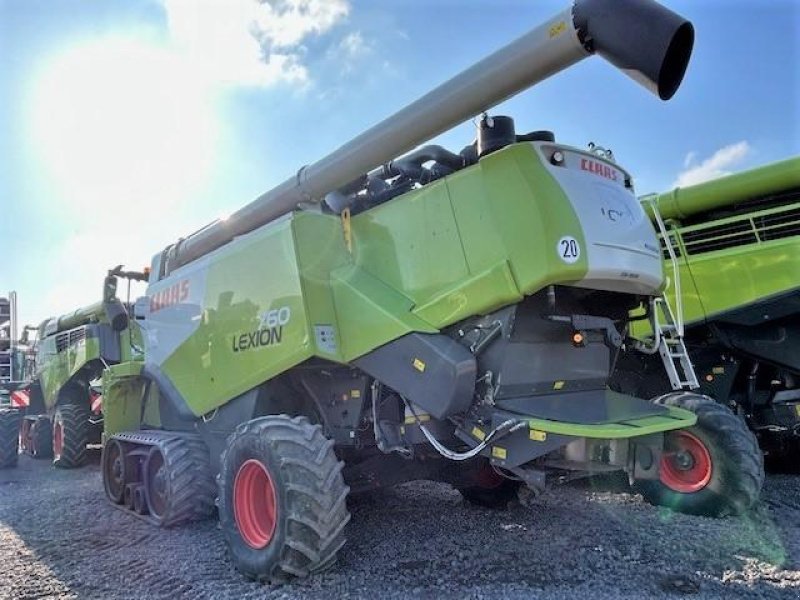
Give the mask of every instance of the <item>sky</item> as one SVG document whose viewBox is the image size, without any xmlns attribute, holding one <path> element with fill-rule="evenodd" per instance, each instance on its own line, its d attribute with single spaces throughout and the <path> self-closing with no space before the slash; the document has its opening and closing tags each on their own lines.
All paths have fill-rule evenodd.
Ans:
<svg viewBox="0 0 800 600">
<path fill-rule="evenodd" d="M 17 290 L 22 321 L 33 323 L 99 300 L 104 272 L 118 264 L 140 270 L 166 245 L 235 210 L 470 65 L 563 10 L 566 0 L 61 0 L 0 0 L 0 295 Z M 588 59 L 491 110 L 515 117 L 518 131 L 552 129 L 560 142 L 583 148 L 591 141 L 613 150 L 617 161 L 634 175 L 638 193 L 668 190 L 800 154 L 800 0 L 664 0 L 664 4 L 693 21 L 696 31 L 695 51 L 682 87 L 671 101 L 663 103 L 599 58 Z M 473 140 L 472 124 L 466 123 L 434 140 L 456 151 Z"/>
</svg>

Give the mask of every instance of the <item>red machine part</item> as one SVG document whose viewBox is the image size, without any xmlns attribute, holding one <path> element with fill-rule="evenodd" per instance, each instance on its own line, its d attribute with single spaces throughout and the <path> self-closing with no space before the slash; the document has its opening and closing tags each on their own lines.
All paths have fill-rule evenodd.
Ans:
<svg viewBox="0 0 800 600">
<path fill-rule="evenodd" d="M 26 408 L 29 404 L 30 400 L 29 396 L 29 392 L 26 390 L 17 390 L 10 393 L 10 398 L 11 406 L 17 408 Z"/>
</svg>

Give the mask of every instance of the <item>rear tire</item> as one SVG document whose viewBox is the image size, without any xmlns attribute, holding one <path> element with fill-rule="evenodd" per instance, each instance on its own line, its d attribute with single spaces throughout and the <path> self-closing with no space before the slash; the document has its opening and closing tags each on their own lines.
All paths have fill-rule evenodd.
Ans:
<svg viewBox="0 0 800 600">
<path fill-rule="evenodd" d="M 236 568 L 250 579 L 274 583 L 281 583 L 327 569 L 335 562 L 336 554 L 346 541 L 343 531 L 350 518 L 346 505 L 348 490 L 342 476 L 343 463 L 334 455 L 333 441 L 325 437 L 320 426 L 311 424 L 307 418 L 276 415 L 256 419 L 240 424 L 230 438 L 222 457 L 221 473 L 218 479 L 220 523 Z"/>
<path fill-rule="evenodd" d="M 475 472 L 473 485 L 465 485 L 457 486 L 458 490 L 468 503 L 485 508 L 500 510 L 506 510 L 512 502 L 518 499 L 518 491 L 523 483 L 506 478 L 496 472 L 488 461 L 484 461 L 480 468 Z"/>
<path fill-rule="evenodd" d="M 87 407 L 81 405 L 68 404 L 57 406 L 52 425 L 53 433 L 52 437 L 53 459 L 53 465 L 59 468 L 76 468 L 82 466 L 87 461 L 87 447 L 89 439 L 89 411 Z"/>
<path fill-rule="evenodd" d="M 669 507 L 679 512 L 716 517 L 742 514 L 754 506 L 758 500 L 764 480 L 763 457 L 756 438 L 743 421 L 727 408 L 709 397 L 687 392 L 674 392 L 655 399 L 655 403 L 689 410 L 698 416 L 697 424 L 689 428 L 666 433 L 665 447 L 673 446 L 673 452 L 663 455 L 660 467 L 660 479 L 637 482 L 636 487 L 648 502 Z"/>
<path fill-rule="evenodd" d="M 32 442 L 33 446 L 31 456 L 36 459 L 49 459 L 53 458 L 52 428 L 52 424 L 48 416 L 40 416 L 33 425 Z"/>
<path fill-rule="evenodd" d="M 0 409 L 0 469 L 16 467 L 19 453 L 19 446 L 20 424 L 22 416 L 21 412 L 16 409 Z"/>
</svg>

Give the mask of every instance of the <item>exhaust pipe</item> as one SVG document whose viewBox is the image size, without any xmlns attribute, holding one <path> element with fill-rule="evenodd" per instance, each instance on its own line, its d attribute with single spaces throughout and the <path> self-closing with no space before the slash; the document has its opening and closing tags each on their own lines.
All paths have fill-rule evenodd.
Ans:
<svg viewBox="0 0 800 600">
<path fill-rule="evenodd" d="M 411 150 L 415 147 L 595 53 L 605 58 L 664 100 L 671 98 L 680 85 L 691 54 L 694 36 L 692 24 L 652 0 L 576 0 L 575 4 L 515 41 L 474 65 L 314 164 L 301 168 L 295 176 L 257 198 L 224 221 L 217 221 L 171 246 L 162 253 L 160 278 L 232 240 L 292 211 L 302 202 L 318 202 L 327 194 L 362 176 L 370 170 Z"/>
</svg>

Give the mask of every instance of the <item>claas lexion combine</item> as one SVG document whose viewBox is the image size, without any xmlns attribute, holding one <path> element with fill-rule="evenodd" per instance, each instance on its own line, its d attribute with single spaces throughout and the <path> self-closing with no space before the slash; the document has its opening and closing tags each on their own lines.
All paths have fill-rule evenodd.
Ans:
<svg viewBox="0 0 800 600">
<path fill-rule="evenodd" d="M 216 506 L 235 566 L 249 578 L 280 582 L 324 569 L 335 561 L 349 519 L 346 494 L 415 479 L 449 481 L 470 501 L 486 505 L 507 503 L 521 485 L 540 491 L 549 482 L 600 472 L 624 471 L 651 501 L 690 511 L 717 515 L 742 512 L 755 501 L 764 472 L 747 466 L 759 456 L 753 436 L 739 419 L 724 425 L 752 444 L 729 445 L 696 416 L 714 401 L 680 390 L 665 395 L 694 399 L 682 408 L 610 390 L 608 384 L 620 355 L 653 350 L 651 342 L 629 338 L 630 316 L 638 307 L 666 343 L 681 343 L 675 331 L 654 319 L 666 283 L 657 235 L 634 193 L 630 174 L 606 157 L 559 144 L 548 131 L 517 135 L 510 117 L 481 117 L 475 142 L 456 154 L 436 146 L 414 147 L 597 52 L 666 101 L 678 90 L 691 54 L 693 25 L 650 0 L 578 0 L 574 5 L 348 143 L 233 214 L 164 249 L 152 259 L 146 298 L 136 303 L 131 324 L 141 330 L 143 354 L 103 368 L 103 483 L 110 501 L 165 527 L 208 516 Z M 685 360 L 682 380 L 695 376 Z"/>
<path fill-rule="evenodd" d="M 708 182 L 641 199 L 648 213 L 663 224 L 662 241 L 667 270 L 673 282 L 666 291 L 673 304 L 681 303 L 685 319 L 685 341 L 698 376 L 699 391 L 713 397 L 743 417 L 756 434 L 767 457 L 796 466 L 800 446 L 800 265 L 800 158 L 793 158 Z M 632 394 L 656 394 L 670 389 L 674 382 L 662 367 L 660 357 L 641 354 L 624 356 L 619 362 L 612 387 Z"/>
<path fill-rule="evenodd" d="M 126 272 L 119 267 L 109 271 L 104 281 L 102 300 L 59 317 L 45 320 L 38 327 L 34 367 L 20 386 L 26 397 L 25 403 L 0 412 L 0 428 L 3 432 L 0 453 L 0 468 L 16 465 L 20 445 L 25 453 L 37 458 L 52 459 L 55 466 L 62 468 L 75 468 L 86 462 L 88 446 L 101 444 L 102 427 L 102 398 L 96 385 L 106 367 L 118 363 L 125 363 L 141 358 L 141 341 L 136 323 L 129 318 L 130 307 L 117 298 L 118 278 L 145 281 L 144 273 Z"/>
</svg>

